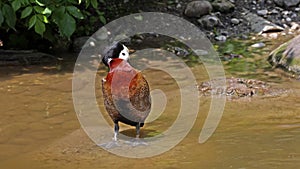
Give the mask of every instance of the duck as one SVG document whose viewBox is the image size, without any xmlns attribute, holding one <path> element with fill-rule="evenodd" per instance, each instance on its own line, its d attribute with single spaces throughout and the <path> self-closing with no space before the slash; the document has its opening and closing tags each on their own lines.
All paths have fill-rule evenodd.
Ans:
<svg viewBox="0 0 300 169">
<path fill-rule="evenodd" d="M 102 90 L 105 108 L 107 112 L 112 120 L 114 124 L 114 134 L 112 143 L 106 144 L 105 147 L 109 149 L 113 145 L 119 146 L 117 137 L 119 133 L 119 122 L 123 123 L 127 125 L 134 126 L 136 130 L 136 134 L 135 141 L 132 142 L 133 147 L 134 146 L 145 143 L 140 141 L 140 128 L 144 126 L 145 121 L 150 112 L 151 108 L 151 100 L 149 84 L 141 72 L 132 67 L 128 60 L 129 60 L 129 51 L 127 47 L 119 42 L 112 45 L 105 53 L 101 61 L 109 68 L 109 70 L 105 78 L 102 79 Z"/>
</svg>

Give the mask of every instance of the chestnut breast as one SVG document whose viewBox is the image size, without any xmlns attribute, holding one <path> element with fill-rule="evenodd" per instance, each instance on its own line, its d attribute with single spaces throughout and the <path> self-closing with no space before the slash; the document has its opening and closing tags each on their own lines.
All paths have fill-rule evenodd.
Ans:
<svg viewBox="0 0 300 169">
<path fill-rule="evenodd" d="M 151 106 L 151 102 L 149 86 L 146 80 L 141 73 L 134 69 L 127 61 L 120 59 L 113 59 L 110 63 L 110 70 L 102 84 L 104 99 L 106 108 L 112 119 L 116 121 L 120 120 L 121 116 L 120 111 L 124 111 L 130 118 L 130 120 L 135 119 L 132 121 L 144 122 L 150 111 Z"/>
</svg>

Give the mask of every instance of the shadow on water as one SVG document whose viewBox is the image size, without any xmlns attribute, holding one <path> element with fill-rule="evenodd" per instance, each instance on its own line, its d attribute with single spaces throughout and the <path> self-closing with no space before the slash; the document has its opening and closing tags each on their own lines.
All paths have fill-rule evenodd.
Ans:
<svg viewBox="0 0 300 169">
<path fill-rule="evenodd" d="M 161 134 L 156 130 L 144 128 L 142 128 L 140 132 L 140 138 L 151 137 L 155 136 L 156 135 Z M 134 138 L 136 135 L 135 136 L 136 130 L 132 128 L 130 129 L 126 129 L 120 132 L 122 134 L 126 135 L 126 136 Z"/>
<path fill-rule="evenodd" d="M 59 57 L 63 58 L 63 61 L 55 61 L 52 63 L 44 63 L 32 65 L 24 65 L 18 64 L 20 65 L 6 66 L 0 66 L 0 81 L 12 79 L 14 76 L 18 76 L 26 74 L 33 74 L 48 75 L 56 75 L 58 74 L 63 75 L 68 73 L 72 73 L 74 68 L 74 64 L 78 55 L 79 54 L 73 53 L 63 53 L 65 54 L 60 54 L 56 56 Z"/>
</svg>

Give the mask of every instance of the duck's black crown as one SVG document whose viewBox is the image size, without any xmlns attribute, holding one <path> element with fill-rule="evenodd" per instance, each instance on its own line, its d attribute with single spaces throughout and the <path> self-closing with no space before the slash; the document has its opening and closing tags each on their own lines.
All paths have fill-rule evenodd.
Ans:
<svg viewBox="0 0 300 169">
<path fill-rule="evenodd" d="M 105 53 L 103 59 L 102 57 L 102 61 L 106 66 L 110 66 L 108 64 L 109 58 L 118 58 L 119 55 L 124 48 L 124 47 L 121 43 L 117 42 L 115 43 L 110 47 L 107 49 Z"/>
</svg>

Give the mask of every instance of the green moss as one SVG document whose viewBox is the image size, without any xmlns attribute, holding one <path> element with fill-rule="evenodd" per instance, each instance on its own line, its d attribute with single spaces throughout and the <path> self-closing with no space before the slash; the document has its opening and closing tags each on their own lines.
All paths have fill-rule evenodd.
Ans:
<svg viewBox="0 0 300 169">
<path fill-rule="evenodd" d="M 296 65 L 294 66 L 300 66 L 300 59 L 293 59 L 290 64 L 292 66 Z"/>
</svg>

